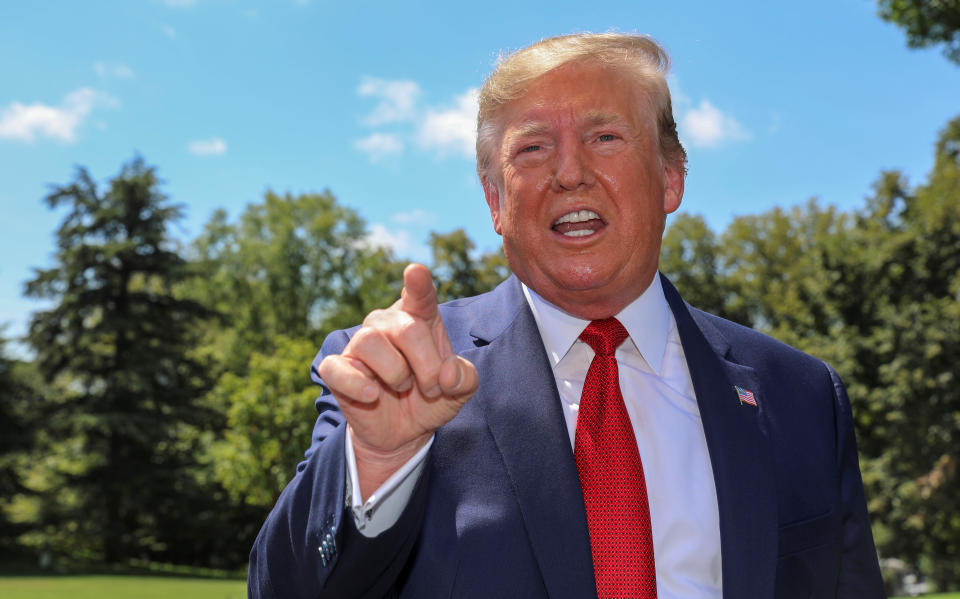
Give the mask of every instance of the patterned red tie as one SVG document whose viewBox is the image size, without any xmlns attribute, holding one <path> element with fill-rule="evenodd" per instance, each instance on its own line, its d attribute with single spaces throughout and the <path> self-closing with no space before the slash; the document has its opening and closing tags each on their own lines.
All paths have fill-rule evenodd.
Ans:
<svg viewBox="0 0 960 599">
<path fill-rule="evenodd" d="M 579 338 L 590 345 L 596 354 L 588 369 L 579 407 L 575 439 L 575 457 L 585 503 L 598 596 L 602 598 L 632 598 L 655 599 L 657 595 L 653 545 L 645 480 L 635 437 L 620 389 L 615 350 L 629 336 L 622 324 L 614 318 L 591 322 Z"/>
</svg>

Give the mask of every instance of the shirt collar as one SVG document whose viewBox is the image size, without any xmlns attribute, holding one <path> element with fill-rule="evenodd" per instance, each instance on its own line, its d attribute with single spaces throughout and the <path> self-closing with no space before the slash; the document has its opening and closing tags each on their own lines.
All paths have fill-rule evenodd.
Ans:
<svg viewBox="0 0 960 599">
<path fill-rule="evenodd" d="M 615 316 L 625 327 L 632 341 L 652 370 L 660 376 L 671 323 L 671 314 L 658 273 L 644 292 Z M 572 346 L 589 322 L 571 315 L 551 304 L 522 283 L 524 294 L 534 316 L 552 367 L 556 366 Z"/>
</svg>

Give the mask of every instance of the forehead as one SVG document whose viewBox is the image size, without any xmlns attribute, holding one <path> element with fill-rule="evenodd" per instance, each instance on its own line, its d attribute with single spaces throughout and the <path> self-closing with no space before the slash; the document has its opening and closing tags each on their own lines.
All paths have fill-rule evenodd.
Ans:
<svg viewBox="0 0 960 599">
<path fill-rule="evenodd" d="M 535 134 L 564 125 L 587 126 L 600 126 L 619 123 L 636 128 L 648 128 L 656 122 L 648 95 L 634 75 L 617 69 L 590 62 L 577 62 L 563 65 L 532 80 L 518 97 L 505 104 L 501 112 L 502 131 L 506 134 Z"/>
</svg>

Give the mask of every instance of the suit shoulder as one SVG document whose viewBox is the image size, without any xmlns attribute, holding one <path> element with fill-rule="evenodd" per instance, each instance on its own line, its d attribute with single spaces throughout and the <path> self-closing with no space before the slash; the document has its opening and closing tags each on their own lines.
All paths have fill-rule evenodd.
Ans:
<svg viewBox="0 0 960 599">
<path fill-rule="evenodd" d="M 767 334 L 696 308 L 690 307 L 690 313 L 707 335 L 719 335 L 729 346 L 729 352 L 738 362 L 746 364 L 768 364 L 787 363 L 791 368 L 808 367 L 821 371 L 831 369 L 823 360 L 782 342 Z"/>
</svg>

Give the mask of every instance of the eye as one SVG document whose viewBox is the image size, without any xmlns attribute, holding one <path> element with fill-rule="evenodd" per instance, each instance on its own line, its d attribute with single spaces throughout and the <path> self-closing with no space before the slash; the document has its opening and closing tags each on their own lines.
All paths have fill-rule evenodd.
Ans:
<svg viewBox="0 0 960 599">
<path fill-rule="evenodd" d="M 520 151 L 520 153 L 528 153 L 535 152 L 541 149 L 541 145 L 528 145 L 530 146 L 523 147 Z"/>
<path fill-rule="evenodd" d="M 614 141 L 618 138 L 615 135 L 611 134 L 603 134 L 599 136 L 598 135 L 597 141 L 601 142 L 605 142 Z"/>
</svg>

